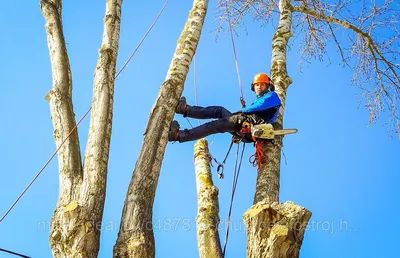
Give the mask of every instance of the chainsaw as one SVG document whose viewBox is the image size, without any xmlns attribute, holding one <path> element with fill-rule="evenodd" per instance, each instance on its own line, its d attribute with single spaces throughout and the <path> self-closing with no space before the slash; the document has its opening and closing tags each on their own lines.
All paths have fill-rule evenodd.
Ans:
<svg viewBox="0 0 400 258">
<path fill-rule="evenodd" d="M 257 125 L 251 125 L 251 132 L 252 136 L 256 138 L 267 139 L 274 139 L 276 135 L 277 136 L 283 135 L 292 134 L 296 133 L 299 130 L 295 129 L 290 129 L 274 130 L 272 124 L 259 124 Z"/>
</svg>

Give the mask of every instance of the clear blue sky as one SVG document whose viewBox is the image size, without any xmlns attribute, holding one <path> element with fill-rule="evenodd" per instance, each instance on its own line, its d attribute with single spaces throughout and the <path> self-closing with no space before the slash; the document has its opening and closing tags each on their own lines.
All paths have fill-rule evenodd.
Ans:
<svg viewBox="0 0 400 258">
<path fill-rule="evenodd" d="M 397 257 L 397 245 L 399 222 L 395 218 L 400 210 L 398 205 L 400 173 L 398 158 L 400 142 L 389 137 L 382 120 L 368 128 L 368 114 L 360 103 L 360 91 L 350 86 L 352 71 L 339 65 L 340 61 L 335 50 L 330 51 L 330 63 L 314 62 L 299 72 L 297 47 L 300 41 L 292 41 L 293 45 L 288 57 L 288 71 L 294 82 L 288 91 L 284 122 L 285 127 L 298 127 L 298 134 L 285 137 L 281 174 L 281 201 L 291 200 L 313 212 L 304 240 L 300 258 Z M 0 183 L 0 211 L 2 215 L 55 149 L 48 104 L 44 97 L 51 88 L 51 72 L 43 18 L 37 1 L 5 1 L 0 19 L 1 40 L 0 47 L 1 92 L 0 97 L 2 147 L 0 157 L 2 168 Z M 177 41 L 193 2 L 171 0 L 164 14 L 128 67 L 116 81 L 114 114 L 103 229 L 99 257 L 111 257 L 118 230 L 124 199 L 141 144 L 149 113 L 167 72 Z M 154 207 L 156 257 L 198 257 L 194 222 L 197 204 L 193 163 L 193 143 L 167 145 Z M 21 200 L 12 212 L 0 225 L 0 247 L 36 257 L 52 257 L 48 242 L 48 225 L 57 201 L 58 187 L 57 159 L 55 159 Z M 77 120 L 91 105 L 92 81 L 102 35 L 105 1 L 65 1 L 63 13 L 65 34 L 73 75 L 73 98 Z M 216 42 L 214 2 L 212 0 L 197 54 L 197 80 L 199 105 L 222 105 L 233 111 L 240 109 L 238 85 L 230 40 L 227 34 L 220 34 Z M 261 71 L 269 72 L 272 34 L 270 27 L 262 28 L 260 24 L 247 22 L 247 33 L 242 29 L 236 42 L 245 98 L 249 104 L 254 98 L 249 86 L 253 75 Z M 120 47 L 117 68 L 121 67 L 143 35 L 163 4 L 163 0 L 150 1 L 124 1 L 123 6 Z M 245 257 L 245 233 L 241 215 L 253 204 L 256 170 L 246 161 L 253 152 L 251 145 L 247 145 L 233 209 L 231 231 L 226 257 Z M 226 165 L 226 178 L 219 181 L 213 168 L 214 182 L 219 189 L 221 224 L 226 221 L 234 161 L 233 151 Z M 230 142 L 229 134 L 210 138 L 212 154 L 222 160 Z M 190 103 L 194 103 L 193 72 L 192 68 L 186 82 L 184 93 Z M 84 152 L 88 128 L 88 118 L 79 128 L 81 147 Z M 177 117 L 183 127 L 189 127 L 187 120 Z M 0 257 L 12 257 L 1 252 Z M 224 241 L 224 230 L 220 239 Z"/>
</svg>

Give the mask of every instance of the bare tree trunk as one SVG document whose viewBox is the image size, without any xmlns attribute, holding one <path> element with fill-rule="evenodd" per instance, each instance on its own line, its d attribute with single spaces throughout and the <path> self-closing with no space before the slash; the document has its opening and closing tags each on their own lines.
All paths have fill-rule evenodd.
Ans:
<svg viewBox="0 0 400 258">
<path fill-rule="evenodd" d="M 82 165 L 77 130 L 72 134 L 58 154 L 59 164 L 59 199 L 51 222 L 50 243 L 54 257 L 98 257 L 100 229 L 104 205 L 109 146 L 111 133 L 111 126 L 115 67 L 118 48 L 121 8 L 122 0 L 109 0 L 106 5 L 106 13 L 104 23 L 104 32 L 102 45 L 99 51 L 99 58 L 95 73 L 92 109 L 89 138 L 85 155 L 84 168 Z M 61 14 L 62 10 L 62 0 L 42 0 L 40 4 L 43 15 L 46 21 L 46 28 L 48 44 L 52 67 L 53 81 L 53 87 L 46 97 L 50 102 L 50 107 L 54 130 L 54 137 L 58 147 L 75 125 L 74 113 L 72 106 L 72 83 L 70 67 L 63 34 Z"/>
<path fill-rule="evenodd" d="M 271 70 L 270 74 L 273 82 L 276 88 L 276 91 L 282 102 L 282 107 L 275 123 L 275 128 L 278 129 L 282 128 L 283 124 L 283 116 L 285 104 L 287 88 L 291 84 L 292 80 L 288 77 L 286 67 L 286 50 L 288 42 L 292 34 L 291 30 L 292 20 L 292 14 L 288 5 L 290 4 L 289 0 L 281 0 L 279 3 L 280 15 L 278 27 L 273 37 L 272 48 Z M 258 172 L 256 190 L 254 199 L 254 203 L 264 201 L 268 203 L 279 202 L 280 175 L 280 167 L 282 143 L 282 137 L 277 138 L 274 144 L 264 144 L 264 154 L 266 158 L 266 162 L 258 167 Z"/>
<path fill-rule="evenodd" d="M 262 257 L 269 258 L 290 258 L 299 257 L 300 248 L 303 240 L 304 231 L 311 216 L 311 212 L 291 202 L 287 202 L 283 204 L 274 203 L 270 204 L 259 202 L 251 207 L 243 216 L 245 224 L 248 229 L 247 234 L 247 257 L 258 258 Z"/>
<path fill-rule="evenodd" d="M 287 202 L 284 204 L 279 204 L 280 173 L 280 167 L 282 143 L 282 138 L 277 138 L 274 144 L 264 144 L 263 150 L 267 161 L 259 166 L 258 171 L 256 191 L 254 201 L 255 204 L 244 214 L 244 220 L 247 230 L 247 257 L 256 258 L 265 257 L 278 258 L 291 258 L 298 257 L 304 234 L 305 228 L 311 216 L 311 212 L 291 202 Z M 286 68 L 286 50 L 288 42 L 291 36 L 292 15 L 290 7 L 290 0 L 280 0 L 279 5 L 280 14 L 278 27 L 274 35 L 272 45 L 271 76 L 279 96 L 282 102 L 282 106 L 278 117 L 275 124 L 275 129 L 281 129 L 283 126 L 283 115 L 285 104 L 287 88 L 291 84 L 292 80 L 288 76 Z"/>
<path fill-rule="evenodd" d="M 197 227 L 197 233 L 199 256 L 202 258 L 223 258 L 218 230 L 219 218 L 218 190 L 213 184 L 210 166 L 210 156 L 208 148 L 208 144 L 206 139 L 201 139 L 195 143 L 194 150 L 196 182 L 197 194 L 198 208 L 196 221 Z"/>
<path fill-rule="evenodd" d="M 168 130 L 173 117 L 175 108 L 182 93 L 184 84 L 192 58 L 196 50 L 200 36 L 208 5 L 208 0 L 195 0 L 184 28 L 177 43 L 177 47 L 164 83 L 162 85 L 158 96 L 150 114 L 141 151 L 137 160 L 124 205 L 120 228 L 117 241 L 114 247 L 114 257 L 155 257 L 155 248 L 153 231 L 152 226 L 152 209 L 162 161 L 167 141 Z"/>
</svg>

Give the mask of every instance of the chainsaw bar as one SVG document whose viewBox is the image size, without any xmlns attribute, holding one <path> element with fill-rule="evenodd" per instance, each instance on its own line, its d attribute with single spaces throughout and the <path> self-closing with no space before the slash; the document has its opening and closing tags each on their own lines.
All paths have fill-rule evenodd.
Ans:
<svg viewBox="0 0 400 258">
<path fill-rule="evenodd" d="M 276 135 L 283 135 L 297 133 L 298 130 L 296 129 L 284 129 L 280 130 L 275 130 L 274 133 Z"/>
<path fill-rule="evenodd" d="M 297 132 L 299 130 L 295 129 L 288 129 L 274 130 L 273 126 L 270 124 L 262 124 L 258 125 L 252 126 L 252 135 L 255 137 L 265 139 L 274 139 L 275 136 L 279 136 L 289 134 L 293 134 Z"/>
</svg>

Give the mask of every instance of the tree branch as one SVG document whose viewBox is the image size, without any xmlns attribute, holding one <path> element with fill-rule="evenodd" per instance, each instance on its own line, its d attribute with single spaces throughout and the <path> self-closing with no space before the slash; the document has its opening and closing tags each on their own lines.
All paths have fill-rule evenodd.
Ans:
<svg viewBox="0 0 400 258">
<path fill-rule="evenodd" d="M 342 48 L 335 34 L 331 25 L 331 24 L 328 23 L 328 26 L 335 43 L 338 48 L 339 52 L 341 56 L 342 62 L 348 66 L 350 68 L 349 64 L 348 64 L 344 55 L 343 49 Z"/>
<path fill-rule="evenodd" d="M 327 22 L 334 23 L 340 25 L 345 28 L 347 28 L 353 31 L 367 40 L 371 46 L 373 51 L 375 51 L 389 68 L 393 74 L 399 82 L 400 84 L 400 79 L 396 72 L 395 71 L 393 66 L 380 52 L 377 48 L 373 41 L 371 37 L 368 33 L 363 31 L 350 23 L 346 21 L 340 20 L 336 18 L 324 15 L 325 14 L 318 13 L 315 11 L 307 8 L 303 6 L 292 6 L 291 4 L 291 8 L 292 12 L 299 12 L 312 16 L 317 19 L 326 21 Z"/>
<path fill-rule="evenodd" d="M 46 100 L 50 101 L 50 109 L 54 130 L 54 137 L 57 147 L 58 147 L 76 125 L 75 121 L 72 102 L 72 83 L 70 66 L 63 33 L 61 15 L 62 5 L 60 0 L 42 0 L 40 3 L 41 10 L 46 22 L 45 26 L 46 30 L 52 70 L 53 84 L 52 88 L 46 96 Z M 76 206 L 76 201 L 79 197 L 79 189 L 82 179 L 82 168 L 77 129 L 70 136 L 58 153 L 59 173 L 59 194 L 57 204 L 51 223 L 50 244 L 54 257 L 63 257 L 71 253 L 72 246 L 66 243 L 66 239 L 70 238 L 72 230 L 76 224 L 73 218 L 69 223 L 65 223 L 66 217 L 71 210 L 75 210 Z"/>
<path fill-rule="evenodd" d="M 54 129 L 54 137 L 57 148 L 61 144 L 76 124 L 74 116 L 72 101 L 72 81 L 69 61 L 64 38 L 61 17 L 61 10 L 62 6 L 60 0 L 42 0 L 40 3 L 41 10 L 46 22 L 45 29 L 46 27 L 47 40 L 50 56 L 52 72 L 52 88 L 45 97 L 50 102 L 50 109 L 51 117 Z M 58 153 L 59 175 L 60 189 L 58 206 L 62 206 L 66 205 L 72 200 L 76 198 L 74 189 L 79 186 L 82 176 L 82 170 L 80 150 L 77 131 L 75 130 L 61 148 Z M 61 195 L 66 198 L 60 199 Z"/>
<path fill-rule="evenodd" d="M 394 61 L 399 54 L 398 50 L 390 50 L 391 47 L 396 48 L 396 43 L 400 36 L 396 35 L 385 42 L 380 44 L 373 39 L 373 29 L 380 26 L 386 26 L 390 28 L 395 32 L 398 31 L 392 23 L 395 18 L 391 16 L 387 17 L 383 16 L 388 13 L 390 1 L 381 7 L 374 6 L 370 14 L 364 17 L 364 8 L 361 16 L 356 19 L 360 21 L 359 27 L 350 22 L 333 17 L 333 14 L 329 16 L 324 14 L 321 10 L 312 10 L 305 6 L 296 6 L 290 5 L 291 11 L 305 14 L 318 20 L 327 22 L 332 33 L 332 37 L 334 35 L 330 24 L 336 24 L 352 31 L 357 35 L 357 39 L 353 45 L 353 51 L 359 56 L 357 65 L 355 69 L 355 80 L 362 81 L 357 71 L 361 72 L 369 82 L 372 81 L 372 86 L 377 89 L 374 95 L 369 95 L 373 100 L 369 99 L 366 106 L 370 113 L 370 124 L 376 119 L 379 111 L 383 112 L 382 102 L 386 100 L 391 116 L 395 122 L 394 124 L 396 132 L 398 130 L 397 126 L 400 122 L 397 108 L 394 99 L 399 99 L 400 85 L 400 78 L 399 74 L 400 70 L 392 61 L 387 58 L 384 54 L 391 56 Z M 334 39 L 339 48 L 343 59 L 343 54 L 336 37 Z M 368 20 L 370 24 L 366 29 L 362 29 Z M 393 90 L 393 96 L 391 96 L 389 89 Z M 377 17 L 378 15 L 383 17 L 380 21 Z M 383 92 L 382 98 L 379 92 Z"/>
<path fill-rule="evenodd" d="M 87 226 L 85 230 L 85 235 L 79 241 L 86 249 L 90 249 L 90 253 L 97 256 L 99 248 L 100 234 L 100 226 L 102 219 L 105 199 L 107 171 L 112 125 L 114 86 L 114 81 L 118 51 L 120 29 L 122 0 L 107 0 L 104 21 L 104 27 L 102 43 L 99 51 L 99 55 L 94 75 L 92 110 L 84 162 L 84 174 L 79 203 L 83 208 L 81 218 Z"/>
<path fill-rule="evenodd" d="M 90 218 L 95 222 L 100 222 L 102 217 L 104 203 L 109 150 L 112 126 L 113 103 L 114 91 L 114 80 L 118 51 L 122 0 L 106 0 L 106 10 L 104 20 L 104 28 L 102 44 L 99 50 L 99 56 L 94 76 L 92 108 L 88 139 L 85 155 L 84 166 L 84 175 L 80 202 L 86 203 L 89 214 L 94 218 Z"/>
</svg>

